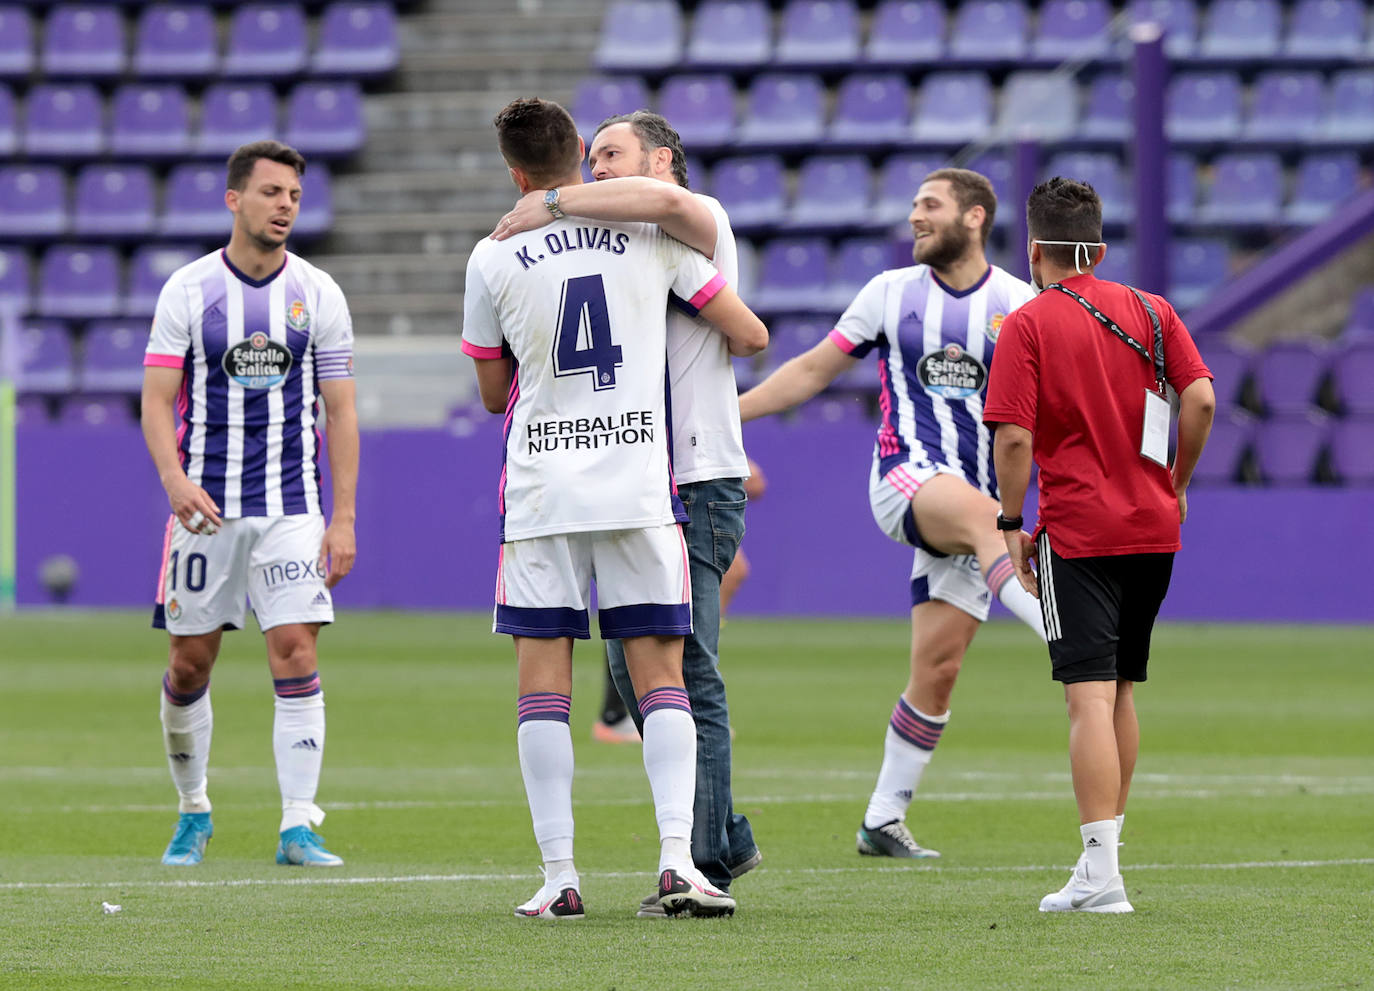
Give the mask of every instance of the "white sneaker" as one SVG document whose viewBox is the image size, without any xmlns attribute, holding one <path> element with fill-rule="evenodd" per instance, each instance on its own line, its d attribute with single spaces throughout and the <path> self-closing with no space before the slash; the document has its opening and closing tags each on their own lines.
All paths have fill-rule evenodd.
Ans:
<svg viewBox="0 0 1374 991">
<path fill-rule="evenodd" d="M 584 908 L 579 889 L 579 879 L 576 873 L 566 872 L 551 880 L 547 880 L 533 897 L 515 909 L 515 916 L 529 918 L 558 919 L 584 919 Z"/>
<path fill-rule="evenodd" d="M 1132 913 L 1134 909 L 1127 899 L 1122 876 L 1118 873 L 1101 885 L 1089 879 L 1085 857 L 1081 857 L 1068 882 L 1060 891 L 1045 896 L 1038 907 L 1041 912 L 1085 912 L 1109 914 Z"/>
<path fill-rule="evenodd" d="M 659 874 L 659 902 L 666 915 L 673 917 L 683 914 L 701 917 L 731 916 L 736 908 L 736 902 L 731 896 L 715 887 L 692 865 L 665 868 Z"/>
</svg>

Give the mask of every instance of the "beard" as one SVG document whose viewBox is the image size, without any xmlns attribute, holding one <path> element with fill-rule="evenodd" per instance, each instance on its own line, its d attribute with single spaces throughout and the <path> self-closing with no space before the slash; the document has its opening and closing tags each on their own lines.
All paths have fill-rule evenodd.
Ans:
<svg viewBox="0 0 1374 991">
<path fill-rule="evenodd" d="M 913 259 L 918 264 L 926 264 L 935 270 L 945 269 L 957 262 L 967 251 L 971 243 L 971 233 L 959 224 L 952 224 L 933 233 L 930 237 L 916 242 L 913 251 Z"/>
</svg>

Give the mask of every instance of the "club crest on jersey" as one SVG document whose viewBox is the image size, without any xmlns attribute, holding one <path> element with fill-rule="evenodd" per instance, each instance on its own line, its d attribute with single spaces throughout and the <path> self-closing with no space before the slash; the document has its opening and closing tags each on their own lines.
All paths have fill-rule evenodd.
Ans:
<svg viewBox="0 0 1374 991">
<path fill-rule="evenodd" d="M 243 388 L 257 390 L 274 388 L 283 382 L 293 363 L 293 356 L 285 346 L 271 339 L 264 333 L 258 332 L 226 349 L 222 362 L 223 369 L 228 376 Z"/>
<path fill-rule="evenodd" d="M 1002 313 L 994 313 L 989 319 L 985 331 L 985 336 L 995 343 L 998 339 L 1006 314 Z"/>
<path fill-rule="evenodd" d="M 286 322 L 289 327 L 299 332 L 306 332 L 310 326 L 311 320 L 310 315 L 304 303 L 300 300 L 295 300 L 289 306 L 286 317 Z"/>
<path fill-rule="evenodd" d="M 965 399 L 982 391 L 987 381 L 987 371 L 982 363 L 964 350 L 959 344 L 951 342 L 938 351 L 928 353 L 917 363 L 916 374 L 921 386 L 929 393 L 947 399 Z"/>
</svg>

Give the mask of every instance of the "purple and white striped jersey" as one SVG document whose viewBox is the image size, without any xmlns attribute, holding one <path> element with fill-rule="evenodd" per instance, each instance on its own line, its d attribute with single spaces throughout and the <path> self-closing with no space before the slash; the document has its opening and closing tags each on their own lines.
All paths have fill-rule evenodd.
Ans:
<svg viewBox="0 0 1374 991">
<path fill-rule="evenodd" d="M 996 498 L 996 484 L 991 454 L 991 434 L 982 422 L 982 409 L 995 342 L 1006 315 L 1035 296 L 1032 286 L 993 265 L 977 284 L 963 292 L 950 289 L 925 264 L 884 272 L 872 279 L 848 307 L 829 336 L 831 341 L 852 357 L 862 357 L 877 348 L 882 420 L 875 443 L 880 475 L 885 476 L 896 464 L 926 462 L 956 471 L 980 491 Z"/>
<path fill-rule="evenodd" d="M 352 377 L 353 326 L 342 291 L 330 276 L 289 251 L 283 267 L 264 280 L 253 280 L 236 269 L 222 251 L 214 251 L 174 272 L 161 290 L 144 365 L 180 368 L 185 372 L 177 404 L 181 420 L 177 433 L 181 462 L 190 480 L 202 486 L 220 507 L 225 518 L 321 513 L 316 423 L 319 380 Z"/>
</svg>

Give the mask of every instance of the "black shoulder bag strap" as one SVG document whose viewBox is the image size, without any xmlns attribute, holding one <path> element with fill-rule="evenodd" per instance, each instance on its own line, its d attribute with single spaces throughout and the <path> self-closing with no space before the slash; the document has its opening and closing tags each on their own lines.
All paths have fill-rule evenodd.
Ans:
<svg viewBox="0 0 1374 991">
<path fill-rule="evenodd" d="M 1157 390 L 1162 397 L 1167 397 L 1162 326 L 1159 316 L 1147 297 L 1134 288 L 1127 286 L 1143 306 L 1149 318 L 1153 333 L 1153 354 L 1128 334 L 1084 297 L 1059 283 L 1053 283 L 1048 288 L 1060 291 L 1078 302 L 1104 327 L 1115 335 L 1135 351 L 1154 368 Z"/>
</svg>

